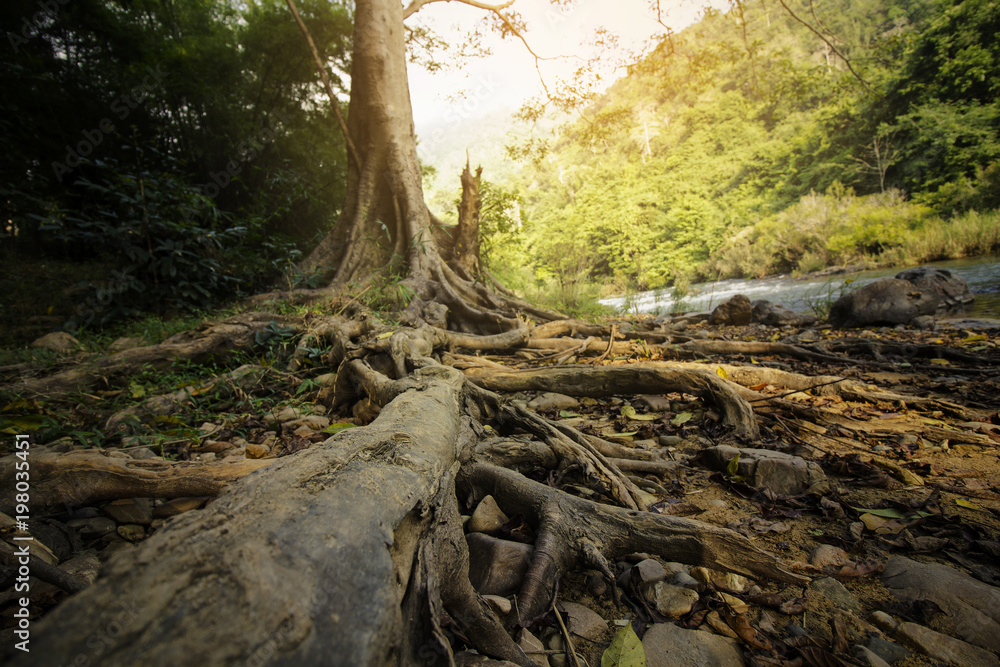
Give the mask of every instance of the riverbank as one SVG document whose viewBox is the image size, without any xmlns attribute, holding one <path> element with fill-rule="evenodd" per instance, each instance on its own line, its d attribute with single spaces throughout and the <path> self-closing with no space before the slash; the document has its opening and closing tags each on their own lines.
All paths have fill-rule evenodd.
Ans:
<svg viewBox="0 0 1000 667">
<path fill-rule="evenodd" d="M 709 258 L 691 270 L 694 275 L 703 279 L 748 277 L 761 278 L 783 274 L 809 274 L 832 266 L 862 264 L 872 267 L 912 266 L 951 259 L 976 257 L 1000 252 L 1000 212 L 995 210 L 982 213 L 972 210 L 945 214 L 919 201 L 909 200 L 896 190 L 858 197 L 850 189 L 832 188 L 826 194 L 809 194 L 784 211 L 768 217 L 741 231 L 711 253 Z"/>
<path fill-rule="evenodd" d="M 744 294 L 752 300 L 764 299 L 781 304 L 794 311 L 824 316 L 832 303 L 844 293 L 884 277 L 891 276 L 911 266 L 850 271 L 847 266 L 844 272 L 832 273 L 825 271 L 802 277 L 780 276 L 758 279 L 729 279 L 692 285 L 682 294 L 671 288 L 601 299 L 600 304 L 625 312 L 661 314 L 671 312 L 711 310 L 714 306 L 737 294 Z M 933 266 L 949 270 L 967 282 L 977 299 L 968 314 L 979 317 L 1000 317 L 1000 255 L 934 262 Z"/>
</svg>

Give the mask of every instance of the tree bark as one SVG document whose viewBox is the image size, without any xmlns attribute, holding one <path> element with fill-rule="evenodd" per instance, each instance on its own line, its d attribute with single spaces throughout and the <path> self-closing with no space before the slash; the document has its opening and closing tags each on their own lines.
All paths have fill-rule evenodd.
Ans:
<svg viewBox="0 0 1000 667">
<path fill-rule="evenodd" d="M 480 198 L 480 184 L 482 167 L 478 167 L 473 176 L 468 161 L 461 175 L 462 195 L 459 207 L 457 227 L 455 231 L 450 263 L 457 273 L 467 280 L 473 280 L 480 275 L 480 244 L 479 240 L 481 203 Z"/>
<path fill-rule="evenodd" d="M 488 334 L 519 328 L 518 314 L 523 313 L 547 322 L 560 315 L 490 291 L 485 285 L 452 269 L 443 259 L 444 249 L 439 247 L 432 230 L 433 218 L 427 207 L 422 188 L 407 78 L 403 8 L 394 0 L 359 0 L 356 4 L 348 129 L 351 140 L 359 152 L 360 164 L 349 163 L 345 202 L 336 225 L 301 264 L 302 270 L 332 277 L 332 287 L 340 289 L 369 283 L 380 270 L 384 279 L 399 280 L 415 294 L 404 315 L 407 323 L 418 324 L 425 322 L 459 331 Z"/>
</svg>

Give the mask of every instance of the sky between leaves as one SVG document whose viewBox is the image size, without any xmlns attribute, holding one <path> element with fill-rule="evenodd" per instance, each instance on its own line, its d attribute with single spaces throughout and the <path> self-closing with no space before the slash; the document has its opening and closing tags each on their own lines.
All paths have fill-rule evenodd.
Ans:
<svg viewBox="0 0 1000 667">
<path fill-rule="evenodd" d="M 500 109 L 516 110 L 526 100 L 543 92 L 534 59 L 517 39 L 502 40 L 494 31 L 482 30 L 482 44 L 493 53 L 488 57 L 467 60 L 461 68 L 447 68 L 435 73 L 414 65 L 408 69 L 416 132 L 435 119 L 440 119 L 449 106 L 459 108 L 463 117 L 472 118 Z M 580 0 L 561 10 L 547 0 L 518 0 L 513 7 L 526 21 L 529 31 L 525 36 L 536 53 L 541 57 L 567 56 L 541 62 L 542 73 L 550 88 L 559 77 L 567 78 L 598 50 L 594 45 L 595 31 L 599 26 L 617 36 L 622 49 L 636 54 L 644 51 L 650 40 L 665 33 L 649 0 Z M 477 26 L 481 26 L 487 12 L 458 2 L 441 2 L 427 5 L 408 20 L 409 24 L 429 27 L 450 44 L 460 43 Z M 707 5 L 724 8 L 726 0 L 661 0 L 661 20 L 676 32 L 696 21 Z M 621 57 L 627 58 L 627 52 L 609 53 L 604 50 L 602 90 L 625 72 L 614 66 Z"/>
</svg>

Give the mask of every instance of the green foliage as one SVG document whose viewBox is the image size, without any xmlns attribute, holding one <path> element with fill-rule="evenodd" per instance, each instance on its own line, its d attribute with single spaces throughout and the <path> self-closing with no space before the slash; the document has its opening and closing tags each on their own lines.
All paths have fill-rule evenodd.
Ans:
<svg viewBox="0 0 1000 667">
<path fill-rule="evenodd" d="M 393 313 L 405 309 L 416 294 L 412 288 L 404 282 L 407 277 L 387 267 L 374 273 L 370 283 L 363 289 L 357 297 L 371 309 L 376 312 Z"/>
<path fill-rule="evenodd" d="M 777 273 L 806 273 L 834 265 L 841 265 L 873 259 L 890 249 L 904 245 L 910 235 L 936 217 L 928 207 L 906 201 L 898 191 L 892 190 L 885 193 L 858 197 L 850 190 L 836 183 L 825 195 L 809 194 L 791 207 L 744 230 L 721 247 L 705 268 L 726 277 L 744 275 L 762 276 Z"/>
<path fill-rule="evenodd" d="M 912 241 L 949 217 L 1000 206 L 1000 94 L 999 6 L 986 0 L 948 0 L 810 3 L 803 0 L 788 6 L 830 36 L 865 82 L 859 81 L 828 46 L 779 7 L 743 4 L 730 13 L 708 13 L 701 22 L 666 41 L 587 110 L 587 119 L 565 127 L 545 160 L 527 162 L 519 186 L 525 194 L 525 247 L 538 275 L 557 277 L 560 283 L 595 280 L 647 289 L 699 279 L 816 271 L 832 264 L 861 261 L 879 263 L 908 254 Z M 963 246 L 989 246 L 988 234 L 980 234 Z"/>
<path fill-rule="evenodd" d="M 5 205 L 2 243 L 10 252 L 44 261 L 78 261 L 82 280 L 97 256 L 129 256 L 117 275 L 100 277 L 104 290 L 94 322 L 161 303 L 165 308 L 200 306 L 230 291 L 229 278 L 239 278 L 247 290 L 280 276 L 300 246 L 325 233 L 336 218 L 343 193 L 346 157 L 335 115 L 322 99 L 311 55 L 284 2 L 273 0 L 245 2 L 196 0 L 115 2 L 111 0 L 73 0 L 45 13 L 34 0 L 13 0 L 0 5 L 0 22 L 9 27 L 9 47 L 0 52 L 0 85 L 19 94 L 0 97 L 0 197 Z M 349 65 L 351 14 L 344 4 L 305 0 L 298 5 L 321 52 L 327 57 L 334 86 L 341 86 Z M 149 243 L 134 240 L 137 218 L 143 207 L 153 215 L 142 231 Z M 108 236 L 102 248 L 66 246 L 68 241 L 94 240 L 100 233 Z M 189 284 L 178 287 L 171 272 L 186 273 Z M 23 35 L 24 17 L 38 21 Z M 111 310 L 104 308 L 108 298 L 119 300 Z"/>
<path fill-rule="evenodd" d="M 112 163 L 94 162 L 86 165 L 97 180 L 79 179 L 76 184 L 77 198 L 74 209 L 55 211 L 41 221 L 39 228 L 54 244 L 75 255 L 97 258 L 114 267 L 106 281 L 86 287 L 81 296 L 83 303 L 72 320 L 72 329 L 94 324 L 101 325 L 148 310 L 162 312 L 203 308 L 225 291 L 231 291 L 241 279 L 224 268 L 248 230 L 242 226 L 230 226 L 229 216 L 220 213 L 208 199 L 170 171 L 141 170 L 131 174 Z"/>
<path fill-rule="evenodd" d="M 513 247 L 520 241 L 521 233 L 525 220 L 522 208 L 523 200 L 518 193 L 481 178 L 480 187 L 480 220 L 479 224 L 480 246 L 480 258 L 484 267 L 489 268 L 509 257 Z"/>
</svg>

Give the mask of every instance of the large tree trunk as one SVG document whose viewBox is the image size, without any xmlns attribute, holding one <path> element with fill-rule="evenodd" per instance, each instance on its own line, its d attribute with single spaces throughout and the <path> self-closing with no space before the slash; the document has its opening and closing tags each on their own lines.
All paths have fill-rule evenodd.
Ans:
<svg viewBox="0 0 1000 667">
<path fill-rule="evenodd" d="M 452 268 L 441 257 L 454 255 L 451 248 L 441 249 L 431 227 L 435 222 L 425 203 L 417 154 L 407 76 L 402 5 L 394 0 L 359 0 L 356 7 L 348 132 L 358 151 L 360 164 L 349 163 L 347 191 L 340 218 L 333 229 L 303 262 L 301 269 L 332 275 L 332 286 L 339 289 L 367 283 L 379 271 L 388 270 L 406 278 L 404 284 L 416 293 L 407 310 L 409 323 L 427 322 L 456 330 L 478 333 L 495 333 L 519 327 L 517 316 L 521 312 L 543 320 L 555 319 L 559 315 L 489 291 L 464 269 L 469 264 L 468 247 L 457 255 L 461 260 Z"/>
<path fill-rule="evenodd" d="M 411 275 L 427 278 L 430 274 L 428 266 L 438 260 L 437 249 L 430 241 L 430 217 L 422 192 L 406 69 L 405 39 L 401 4 L 392 0 L 364 0 L 356 4 L 348 132 L 359 153 L 360 165 L 349 163 L 347 192 L 340 219 L 332 231 L 303 262 L 303 269 L 334 269 L 334 285 L 342 286 L 368 278 L 376 267 L 384 266 L 390 259 L 408 267 Z"/>
</svg>

